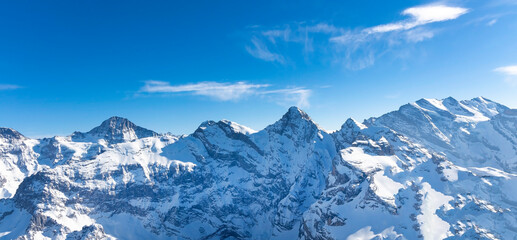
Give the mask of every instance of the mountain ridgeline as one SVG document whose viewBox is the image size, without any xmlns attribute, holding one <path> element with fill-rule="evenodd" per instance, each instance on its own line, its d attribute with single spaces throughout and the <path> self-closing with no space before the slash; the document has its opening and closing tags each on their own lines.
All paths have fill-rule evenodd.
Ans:
<svg viewBox="0 0 517 240">
<path fill-rule="evenodd" d="M 158 133 L 138 126 L 126 119 L 118 117 L 110 118 L 88 132 L 42 139 L 31 139 L 12 129 L 0 127 L 0 239 L 515 239 L 517 232 L 517 111 L 482 97 L 469 100 L 443 99 L 422 99 L 387 114 L 360 122 L 349 118 L 336 132 L 328 132 L 321 128 L 302 110 L 292 106 L 281 119 L 259 132 L 227 120 L 203 122 L 191 135 L 177 136 Z"/>
</svg>

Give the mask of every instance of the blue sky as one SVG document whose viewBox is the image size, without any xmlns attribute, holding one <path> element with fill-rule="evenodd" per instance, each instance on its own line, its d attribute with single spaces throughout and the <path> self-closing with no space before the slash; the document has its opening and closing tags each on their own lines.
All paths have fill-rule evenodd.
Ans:
<svg viewBox="0 0 517 240">
<path fill-rule="evenodd" d="M 261 129 L 279 119 L 289 106 L 298 105 L 326 130 L 336 130 L 349 116 L 359 120 L 395 110 L 401 105 L 422 98 L 444 98 L 450 96 L 461 99 L 483 96 L 517 109 L 517 0 L 476 1 L 256 1 L 132 1 L 5 1 L 0 4 L 0 126 L 13 128 L 28 136 L 36 137 L 71 134 L 74 130 L 87 131 L 108 117 L 116 115 L 126 117 L 139 125 L 160 132 L 191 133 L 202 121 L 228 119 L 256 129 Z"/>
</svg>

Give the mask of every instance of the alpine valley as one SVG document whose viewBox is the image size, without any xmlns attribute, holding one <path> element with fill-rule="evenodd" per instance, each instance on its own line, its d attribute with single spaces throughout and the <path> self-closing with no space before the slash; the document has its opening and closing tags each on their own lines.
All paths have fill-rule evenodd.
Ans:
<svg viewBox="0 0 517 240">
<path fill-rule="evenodd" d="M 118 116 L 110 118 L 88 132 L 75 132 L 69 136 L 38 139 L 31 139 L 11 128 L 0 128 L 0 239 L 427 239 L 517 239 L 517 111 L 482 97 L 460 101 L 450 97 L 445 99 L 422 99 L 379 117 L 368 119 L 361 123 L 352 119 L 346 120 L 339 131 L 329 132 L 321 128 L 302 110 L 292 107 L 276 122 L 259 132 L 227 120 L 203 122 L 191 135 L 178 136 L 155 133 Z"/>
</svg>

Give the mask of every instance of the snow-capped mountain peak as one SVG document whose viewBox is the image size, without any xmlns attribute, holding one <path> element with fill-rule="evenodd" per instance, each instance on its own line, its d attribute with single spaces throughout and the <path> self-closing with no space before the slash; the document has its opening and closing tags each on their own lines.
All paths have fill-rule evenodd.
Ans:
<svg viewBox="0 0 517 240">
<path fill-rule="evenodd" d="M 11 140 L 11 139 L 15 139 L 20 140 L 25 138 L 22 134 L 15 130 L 10 128 L 6 128 L 0 127 L 0 138 Z"/>
<path fill-rule="evenodd" d="M 282 118 L 293 119 L 297 119 L 301 118 L 307 120 L 311 120 L 307 113 L 295 106 L 291 106 L 286 113 Z"/>
<path fill-rule="evenodd" d="M 76 132 L 72 135 L 72 139 L 76 141 L 87 140 L 103 139 L 110 143 L 119 143 L 127 141 L 133 141 L 140 138 L 151 137 L 159 135 L 156 132 L 140 127 L 136 125 L 132 122 L 125 118 L 114 116 L 104 121 L 98 126 L 92 129 L 86 133 Z"/>
<path fill-rule="evenodd" d="M 356 130 L 357 131 L 362 130 L 366 128 L 367 128 L 367 126 L 352 118 L 348 118 L 345 122 L 341 127 L 341 129 L 347 128 Z"/>
<path fill-rule="evenodd" d="M 309 115 L 297 107 L 294 107 L 294 106 L 289 108 L 287 112 L 282 116 L 280 120 L 269 126 L 265 128 L 267 129 L 270 128 L 279 130 L 284 129 L 287 127 L 292 128 L 296 128 L 303 127 L 307 125 L 316 126 L 314 127 L 319 128 L 317 124 L 309 117 Z"/>
<path fill-rule="evenodd" d="M 323 133 L 327 134 L 325 130 L 321 129 L 308 115 L 307 113 L 296 107 L 291 107 L 282 117 L 281 119 L 277 121 L 273 124 L 266 127 L 264 132 L 275 133 L 293 139 L 297 139 L 294 141 L 307 142 L 312 140 L 315 135 L 318 135 L 320 139 L 323 138 Z"/>
</svg>

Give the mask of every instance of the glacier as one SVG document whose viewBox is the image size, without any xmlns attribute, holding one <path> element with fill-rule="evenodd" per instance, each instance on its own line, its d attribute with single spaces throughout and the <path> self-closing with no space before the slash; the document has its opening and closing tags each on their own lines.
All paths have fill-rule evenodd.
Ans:
<svg viewBox="0 0 517 240">
<path fill-rule="evenodd" d="M 0 128 L 0 239 L 517 239 L 517 111 L 482 97 L 459 101 L 451 97 L 443 99 L 423 99 L 401 106 L 398 110 L 360 122 L 348 118 L 339 130 L 331 132 L 324 130 L 299 108 L 292 107 L 276 122 L 258 131 L 228 120 L 203 122 L 191 135 L 160 134 L 136 125 L 127 119 L 119 117 L 110 118 L 88 132 L 75 132 L 70 135 L 32 140 L 11 128 Z"/>
</svg>

